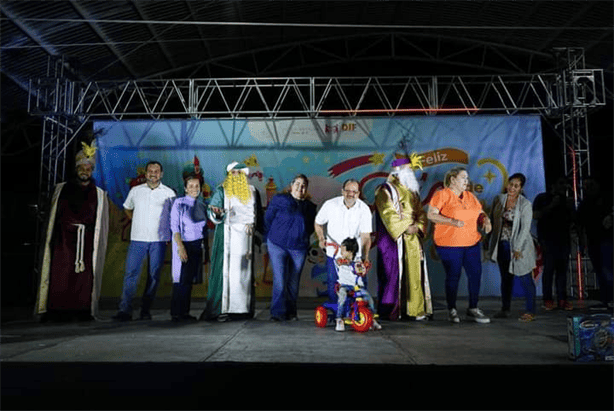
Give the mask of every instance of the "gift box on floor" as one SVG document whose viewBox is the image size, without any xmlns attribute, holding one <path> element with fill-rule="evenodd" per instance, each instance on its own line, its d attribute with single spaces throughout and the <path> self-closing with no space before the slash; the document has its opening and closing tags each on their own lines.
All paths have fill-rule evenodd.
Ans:
<svg viewBox="0 0 614 411">
<path fill-rule="evenodd" d="M 614 361 L 614 338 L 614 317 L 607 314 L 593 314 L 595 315 L 573 316 L 567 317 L 568 327 L 568 336 L 569 358 L 575 361 L 583 362 L 600 361 Z"/>
</svg>

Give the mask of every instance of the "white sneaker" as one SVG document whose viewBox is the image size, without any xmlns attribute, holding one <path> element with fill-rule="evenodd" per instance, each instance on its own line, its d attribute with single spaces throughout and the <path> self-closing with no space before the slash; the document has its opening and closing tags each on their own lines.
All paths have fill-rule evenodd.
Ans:
<svg viewBox="0 0 614 411">
<path fill-rule="evenodd" d="M 461 321 L 457 311 L 455 308 L 453 308 L 449 310 L 448 316 L 448 320 L 451 322 L 456 323 L 460 323 L 460 321 Z"/>
<path fill-rule="evenodd" d="M 370 327 L 374 330 L 381 330 L 382 328 L 382 327 L 374 318 L 373 320 L 372 327 Z"/>
<path fill-rule="evenodd" d="M 467 309 L 467 316 L 473 318 L 474 321 L 480 323 L 490 323 L 490 319 L 486 316 L 484 314 L 479 308 L 470 308 L 472 309 Z"/>
<path fill-rule="evenodd" d="M 344 320 L 340 318 L 337 318 L 336 320 L 336 324 L 335 331 L 345 331 Z"/>
</svg>

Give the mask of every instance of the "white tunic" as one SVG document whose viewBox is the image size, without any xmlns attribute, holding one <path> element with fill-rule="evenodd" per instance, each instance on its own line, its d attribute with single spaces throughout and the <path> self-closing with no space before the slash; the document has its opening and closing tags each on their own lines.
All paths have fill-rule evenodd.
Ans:
<svg viewBox="0 0 614 411">
<path fill-rule="evenodd" d="M 252 195 L 247 204 L 242 204 L 238 198 L 224 196 L 224 207 L 227 211 L 226 219 L 224 225 L 224 257 L 222 303 L 221 313 L 248 313 L 250 309 L 252 275 L 252 252 L 253 232 L 255 221 L 255 188 L 251 186 Z"/>
</svg>

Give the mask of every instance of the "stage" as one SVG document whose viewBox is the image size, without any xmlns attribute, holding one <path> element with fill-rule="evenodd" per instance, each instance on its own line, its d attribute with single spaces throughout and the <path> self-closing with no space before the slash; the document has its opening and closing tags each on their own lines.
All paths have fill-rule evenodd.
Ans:
<svg viewBox="0 0 614 411">
<path fill-rule="evenodd" d="M 383 330 L 360 334 L 347 327 L 345 332 L 335 332 L 333 326 L 321 329 L 314 325 L 313 310 L 319 301 L 311 299 L 300 301 L 299 322 L 269 322 L 268 301 L 258 301 L 256 319 L 225 322 L 171 322 L 167 300 L 157 300 L 151 321 L 112 322 L 116 301 L 101 301 L 103 320 L 97 322 L 35 323 L 24 314 L 3 315 L 2 334 L 2 409 L 281 409 L 321 409 L 344 408 L 395 409 L 612 409 L 612 363 L 575 363 L 568 358 L 566 317 L 589 312 L 585 309 L 546 311 L 540 308 L 535 322 L 523 324 L 517 320 L 524 301 L 514 299 L 511 319 L 491 319 L 490 325 L 465 321 L 466 300 L 459 300 L 458 308 L 463 321 L 459 324 L 448 323 L 443 300 L 436 300 L 434 319 L 426 322 L 382 321 Z M 499 299 L 481 299 L 480 306 L 491 317 L 499 308 Z M 192 315 L 199 315 L 205 302 L 198 300 L 192 303 Z"/>
</svg>

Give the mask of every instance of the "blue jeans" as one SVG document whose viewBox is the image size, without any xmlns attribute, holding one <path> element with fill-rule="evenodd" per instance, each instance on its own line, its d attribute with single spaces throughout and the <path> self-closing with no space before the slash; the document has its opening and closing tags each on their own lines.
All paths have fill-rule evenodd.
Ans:
<svg viewBox="0 0 614 411">
<path fill-rule="evenodd" d="M 153 242 L 131 241 L 128 250 L 125 266 L 125 271 L 123 289 L 119 307 L 119 311 L 129 314 L 132 314 L 132 300 L 137 291 L 143 259 L 149 254 L 149 271 L 142 299 L 141 312 L 148 312 L 155 297 L 160 280 L 160 273 L 163 266 L 166 247 L 166 242 Z"/>
<path fill-rule="evenodd" d="M 333 258 L 327 256 L 327 262 L 326 260 L 327 270 L 327 289 L 329 298 L 328 302 L 333 304 L 337 302 L 337 294 L 335 290 L 335 284 L 337 283 L 338 277 L 336 266 Z"/>
<path fill-rule="evenodd" d="M 519 276 L 509 273 L 509 268 L 511 261 L 511 249 L 509 241 L 500 241 L 498 247 L 497 260 L 501 276 L 502 310 L 509 311 L 511 306 L 511 298 L 513 289 L 514 277 L 518 278 L 525 294 L 526 298 L 526 311 L 535 314 L 535 300 L 536 292 L 535 285 L 531 272 L 525 275 Z"/>
<path fill-rule="evenodd" d="M 480 290 L 482 269 L 480 244 L 479 242 L 473 246 L 463 247 L 446 247 L 436 246 L 437 251 L 446 272 L 445 286 L 446 292 L 446 297 L 448 309 L 456 308 L 456 303 L 459 281 L 463 267 L 468 278 L 469 308 L 477 308 L 479 292 Z"/>
<path fill-rule="evenodd" d="M 344 307 L 347 297 L 348 292 L 354 290 L 354 286 L 342 285 L 340 283 L 339 290 L 337 293 L 338 298 L 337 303 L 337 307 L 336 318 L 343 318 L 344 312 Z M 361 291 L 363 292 L 363 298 L 367 301 L 369 309 L 374 313 L 376 312 L 375 309 L 374 300 L 366 289 L 361 287 Z"/>
<path fill-rule="evenodd" d="M 328 303 L 335 304 L 337 303 L 337 293 L 335 290 L 335 286 L 338 280 L 337 269 L 335 265 L 335 259 L 327 256 L 327 262 L 326 260 L 327 270 L 327 289 L 329 298 Z M 362 287 L 366 290 L 368 286 L 368 277 L 366 276 L 362 278 L 364 286 Z"/>
<path fill-rule="evenodd" d="M 272 317 L 276 317 L 281 319 L 295 317 L 297 313 L 297 301 L 300 281 L 300 277 L 306 258 L 307 250 L 292 250 L 281 247 L 267 240 L 267 247 L 273 272 L 273 283 L 271 305 L 270 311 Z"/>
</svg>

